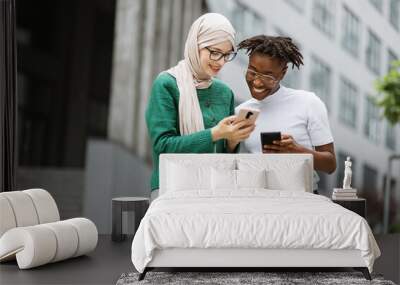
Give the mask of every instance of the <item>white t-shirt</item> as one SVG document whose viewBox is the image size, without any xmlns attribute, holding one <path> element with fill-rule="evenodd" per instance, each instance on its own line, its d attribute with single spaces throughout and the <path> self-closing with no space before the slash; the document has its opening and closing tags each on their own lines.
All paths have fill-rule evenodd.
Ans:
<svg viewBox="0 0 400 285">
<path fill-rule="evenodd" d="M 271 132 L 278 131 L 282 133 L 291 135 L 297 143 L 309 149 L 314 149 L 314 147 L 332 143 L 333 139 L 330 128 L 325 104 L 314 93 L 302 90 L 298 90 L 285 87 L 281 85 L 278 91 L 261 101 L 259 101 L 253 98 L 237 106 L 235 110 L 237 115 L 239 110 L 246 107 L 253 108 L 261 111 L 256 121 L 256 127 L 248 139 L 244 141 L 241 145 L 245 152 L 256 153 L 262 153 L 260 134 L 262 132 Z M 314 189 L 317 189 L 317 183 L 319 179 L 316 173 L 314 173 Z"/>
</svg>

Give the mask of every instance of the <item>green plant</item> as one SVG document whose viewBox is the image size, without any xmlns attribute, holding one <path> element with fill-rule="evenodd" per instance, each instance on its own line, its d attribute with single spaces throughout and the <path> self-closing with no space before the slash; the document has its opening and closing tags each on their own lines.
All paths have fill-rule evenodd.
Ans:
<svg viewBox="0 0 400 285">
<path fill-rule="evenodd" d="M 375 101 L 376 104 L 383 109 L 383 116 L 393 125 L 397 124 L 400 120 L 400 61 L 394 61 L 390 70 L 386 75 L 376 81 L 375 88 L 380 94 Z"/>
</svg>

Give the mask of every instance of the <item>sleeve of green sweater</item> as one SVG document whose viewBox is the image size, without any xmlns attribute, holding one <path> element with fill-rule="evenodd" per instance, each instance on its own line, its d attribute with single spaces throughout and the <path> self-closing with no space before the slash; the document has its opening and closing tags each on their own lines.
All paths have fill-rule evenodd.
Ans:
<svg viewBox="0 0 400 285">
<path fill-rule="evenodd" d="M 152 142 L 154 151 L 157 153 L 210 153 L 214 152 L 214 144 L 212 140 L 211 129 L 207 129 L 188 135 L 180 135 L 179 131 L 178 112 L 178 104 L 171 93 L 168 89 L 165 82 L 155 82 L 152 88 L 151 94 L 146 112 L 146 121 L 149 132 L 150 138 Z"/>
<path fill-rule="evenodd" d="M 234 97 L 233 91 L 232 94 L 230 106 L 230 116 L 235 114 Z M 239 153 L 240 149 L 240 142 L 235 148 L 232 153 Z M 224 152 L 228 153 L 227 146 L 227 141 L 225 140 L 224 146 L 225 150 Z"/>
</svg>

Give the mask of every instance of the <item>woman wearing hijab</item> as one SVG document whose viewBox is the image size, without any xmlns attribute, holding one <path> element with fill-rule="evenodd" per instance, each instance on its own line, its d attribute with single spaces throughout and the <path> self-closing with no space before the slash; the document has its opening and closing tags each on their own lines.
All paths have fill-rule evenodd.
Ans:
<svg viewBox="0 0 400 285">
<path fill-rule="evenodd" d="M 164 153 L 224 153 L 237 151 L 239 142 L 249 137 L 254 128 L 254 124 L 250 125 L 244 121 L 233 124 L 235 118 L 234 113 L 234 97 L 230 88 L 220 80 L 214 78 L 226 62 L 233 60 L 236 55 L 234 39 L 235 32 L 231 24 L 224 16 L 214 13 L 208 13 L 200 17 L 192 24 L 185 44 L 184 57 L 176 66 L 160 73 L 153 83 L 152 89 L 146 112 L 146 121 L 152 145 L 153 169 L 151 180 L 151 201 L 158 196 L 159 180 L 159 154 Z"/>
</svg>

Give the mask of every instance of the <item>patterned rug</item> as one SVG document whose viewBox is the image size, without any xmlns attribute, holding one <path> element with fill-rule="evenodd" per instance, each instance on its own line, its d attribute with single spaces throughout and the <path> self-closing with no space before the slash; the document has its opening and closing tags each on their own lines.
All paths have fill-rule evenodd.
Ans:
<svg viewBox="0 0 400 285">
<path fill-rule="evenodd" d="M 116 284 L 121 285 L 148 284 L 156 284 L 160 285 L 167 284 L 177 285 L 196 284 L 230 285 L 263 284 L 279 285 L 304 284 L 344 285 L 351 284 L 375 284 L 396 285 L 392 281 L 384 280 L 382 276 L 372 274 L 373 281 L 366 280 L 361 272 L 155 272 L 149 271 L 144 280 L 138 281 L 139 273 L 132 273 L 122 274 Z"/>
</svg>

